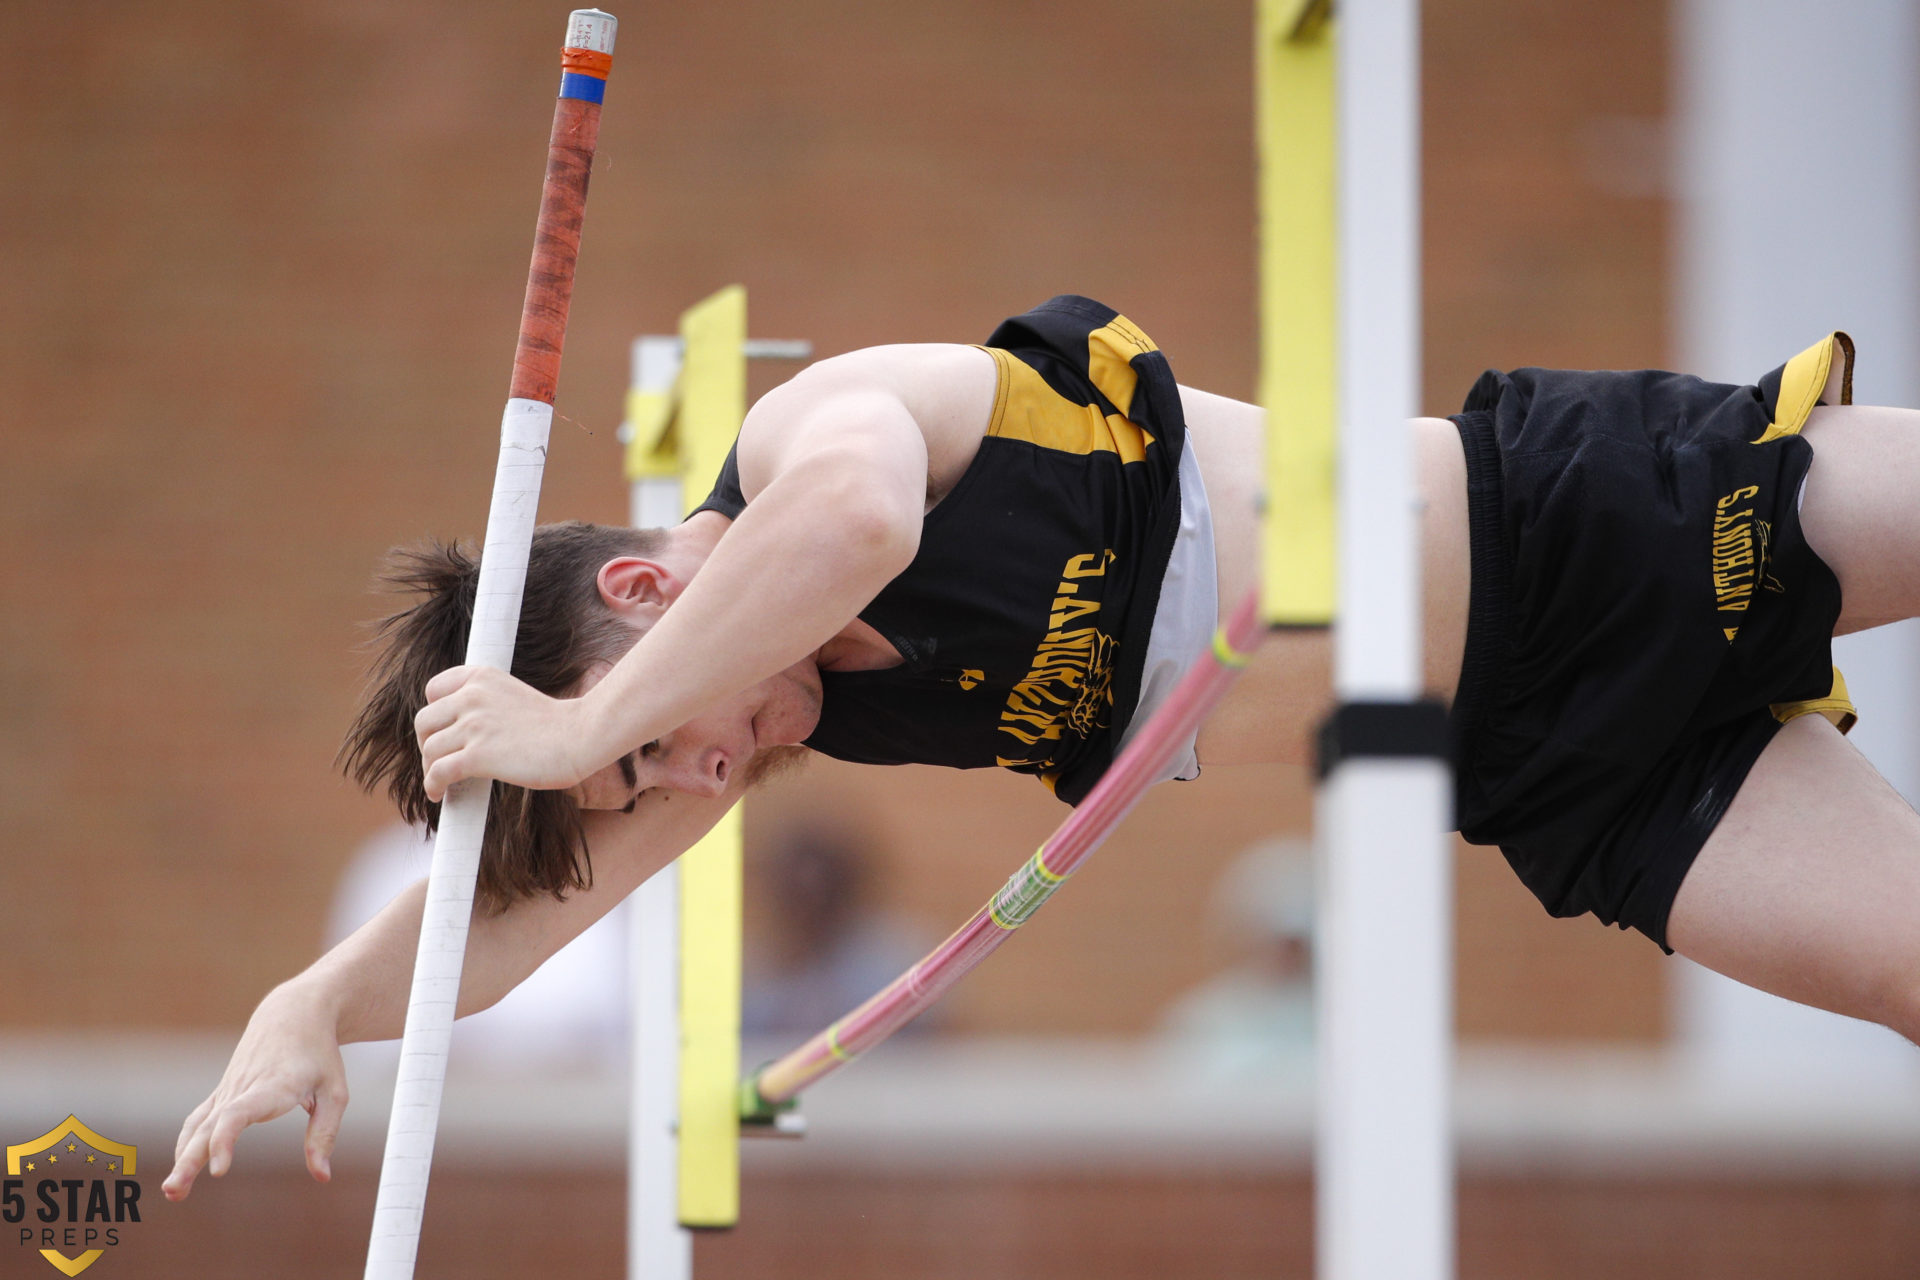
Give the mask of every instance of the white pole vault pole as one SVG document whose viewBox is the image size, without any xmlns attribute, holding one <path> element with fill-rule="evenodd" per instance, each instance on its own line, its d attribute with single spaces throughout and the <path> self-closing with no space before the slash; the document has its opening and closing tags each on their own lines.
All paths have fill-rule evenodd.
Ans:
<svg viewBox="0 0 1920 1280">
<path fill-rule="evenodd" d="M 1345 0 L 1337 15 L 1338 569 L 1335 680 L 1339 708 L 1323 736 L 1319 816 L 1324 842 L 1321 943 L 1317 954 L 1321 1044 L 1317 1187 L 1318 1267 L 1322 1280 L 1448 1280 L 1454 1259 L 1450 1123 L 1451 1007 L 1449 786 L 1443 715 L 1421 702 L 1420 589 L 1413 459 L 1407 421 L 1419 411 L 1419 49 L 1417 0 Z"/>
<path fill-rule="evenodd" d="M 600 108 L 614 44 L 616 20 L 595 8 L 571 13 L 562 55 L 563 73 L 551 134 L 536 237 L 508 397 L 502 421 L 500 447 L 465 662 L 510 670 L 548 440 L 588 183 L 598 130 Z M 431 866 L 365 1275 L 370 1280 L 409 1280 L 413 1274 L 492 782 L 473 778 L 452 787 L 443 803 Z"/>
</svg>

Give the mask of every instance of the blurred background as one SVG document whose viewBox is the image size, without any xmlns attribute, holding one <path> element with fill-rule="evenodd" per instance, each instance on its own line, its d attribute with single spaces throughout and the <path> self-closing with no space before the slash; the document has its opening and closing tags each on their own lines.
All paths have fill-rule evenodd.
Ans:
<svg viewBox="0 0 1920 1280">
<path fill-rule="evenodd" d="M 11 0 L 0 8 L 0 355 L 7 482 L 0 510 L 0 899 L 8 913 L 0 1003 L 0 1125 L 20 1143 L 71 1113 L 144 1153 L 147 1220 L 108 1261 L 121 1276 L 355 1275 L 363 1259 L 391 1069 L 376 1046 L 354 1056 L 356 1098 L 331 1187 L 305 1180 L 296 1123 L 248 1135 L 235 1174 L 173 1207 L 157 1195 L 181 1118 L 213 1085 L 253 1003 L 425 867 L 416 842 L 331 767 L 360 679 L 372 570 L 391 543 L 481 532 L 566 4 Z M 747 284 L 755 336 L 810 339 L 818 356 L 891 341 L 969 341 L 1056 291 L 1101 297 L 1152 333 L 1186 383 L 1250 399 L 1255 377 L 1250 0 L 975 0 L 971 3 L 713 1 L 622 12 L 544 495 L 545 517 L 622 518 L 618 425 L 630 343 L 725 283 Z M 700 1270 L 730 1276 L 1306 1276 L 1310 1268 L 1310 783 L 1303 770 L 1212 768 L 1200 783 L 1159 788 L 1045 917 L 949 998 L 933 1024 L 810 1094 L 814 1137 L 749 1149 L 742 1226 L 698 1243 Z M 1485 366 L 1672 367 L 1747 382 L 1835 326 L 1858 339 L 1860 400 L 1920 404 L 1920 17 L 1908 0 L 1433 0 L 1424 7 L 1426 412 L 1449 413 Z M 1456 856 L 1462 1276 L 1910 1276 L 1920 1269 L 1920 1063 L 1892 1034 L 1750 995 L 1590 920 L 1550 921 L 1490 849 Z M 874 986 L 975 909 L 1066 811 L 1023 779 L 814 763 L 749 804 L 748 1021 L 771 1055 Z M 427 1275 L 621 1274 L 624 1116 L 620 939 L 598 933 L 461 1036 L 421 1257 Z M 1920 794 L 1920 639 L 1898 627 L 1843 647 L 1866 747 L 1909 797 Z M 0 1273 L 37 1275 L 42 1262 L 0 1235 Z M 756 394 L 791 370 L 756 366 Z"/>
</svg>

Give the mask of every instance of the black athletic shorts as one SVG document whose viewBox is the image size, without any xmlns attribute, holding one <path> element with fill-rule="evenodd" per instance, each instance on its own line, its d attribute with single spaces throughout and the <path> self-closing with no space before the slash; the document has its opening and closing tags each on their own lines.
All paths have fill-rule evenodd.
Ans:
<svg viewBox="0 0 1920 1280">
<path fill-rule="evenodd" d="M 1837 360 L 1849 395 L 1853 345 L 1837 333 L 1751 386 L 1729 386 L 1664 372 L 1488 371 L 1454 420 L 1466 447 L 1472 587 L 1461 683 L 1450 715 L 1459 829 L 1469 842 L 1496 845 L 1553 916 L 1592 913 L 1604 922 L 1639 929 L 1664 948 L 1668 911 L 1696 854 L 1781 722 L 1812 710 L 1848 727 L 1853 715 L 1829 652 L 1840 603 L 1838 580 L 1801 537 L 1797 503 L 1813 450 L 1798 434 Z"/>
</svg>

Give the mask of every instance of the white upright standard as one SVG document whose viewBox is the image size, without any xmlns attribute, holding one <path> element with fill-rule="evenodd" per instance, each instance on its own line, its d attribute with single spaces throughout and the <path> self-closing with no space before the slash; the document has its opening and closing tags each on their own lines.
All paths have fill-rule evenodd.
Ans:
<svg viewBox="0 0 1920 1280">
<path fill-rule="evenodd" d="M 653 874 L 629 899 L 629 969 L 632 998 L 627 1232 L 629 1280 L 692 1280 L 692 1231 L 681 1223 L 679 1116 L 681 1088 L 682 895 L 681 864 L 677 859 Z M 662 427 L 678 409 L 678 386 L 687 351 L 684 337 L 647 334 L 634 340 L 631 350 L 631 407 L 651 402 Z M 682 520 L 689 505 L 685 474 L 675 472 L 639 475 L 629 483 L 629 520 L 634 528 L 669 528 Z M 809 360 L 812 346 L 803 340 L 748 339 L 741 353 L 748 359 Z M 642 426 L 631 418 L 622 428 L 622 443 L 630 445 Z"/>
<path fill-rule="evenodd" d="M 692 1232 L 678 1222 L 678 1168 L 680 865 L 675 859 L 648 878 L 629 898 L 630 988 L 632 993 L 627 1242 L 628 1274 L 634 1280 L 690 1280 L 692 1273 Z M 671 396 L 681 368 L 681 340 L 674 336 L 643 336 L 632 344 L 631 386 L 638 392 Z M 649 476 L 630 484 L 630 521 L 634 528 L 670 528 L 684 517 L 683 486 L 679 476 Z"/>
<path fill-rule="evenodd" d="M 1320 1280 L 1448 1280 L 1453 1271 L 1452 1161 L 1449 1117 L 1451 1028 L 1449 774 L 1442 758 L 1361 749 L 1335 763 L 1320 790 L 1322 932 L 1316 956 L 1320 1033 L 1316 1240 Z M 1407 420 L 1419 411 L 1419 77 L 1417 0 L 1348 0 L 1338 9 L 1338 587 L 1334 682 L 1339 703 L 1411 704 L 1421 693 L 1420 589 L 1414 476 Z"/>
</svg>

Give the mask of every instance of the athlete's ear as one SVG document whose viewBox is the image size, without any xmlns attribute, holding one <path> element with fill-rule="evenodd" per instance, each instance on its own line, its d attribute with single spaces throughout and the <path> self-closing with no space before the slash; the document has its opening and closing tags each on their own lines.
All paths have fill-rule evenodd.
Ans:
<svg viewBox="0 0 1920 1280">
<path fill-rule="evenodd" d="M 676 598 L 686 584 L 659 562 L 632 556 L 622 556 L 607 561 L 597 573 L 596 585 L 603 603 L 615 613 L 662 610 Z"/>
</svg>

